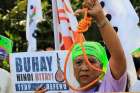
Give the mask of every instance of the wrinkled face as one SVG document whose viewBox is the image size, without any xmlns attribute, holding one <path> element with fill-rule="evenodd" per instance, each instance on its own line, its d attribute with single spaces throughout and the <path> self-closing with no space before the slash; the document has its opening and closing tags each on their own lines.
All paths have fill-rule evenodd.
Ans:
<svg viewBox="0 0 140 93">
<path fill-rule="evenodd" d="M 100 74 L 101 72 L 98 71 L 93 69 L 92 67 L 87 64 L 83 56 L 78 56 L 74 61 L 73 65 L 74 69 L 74 74 L 77 80 L 80 84 L 81 87 L 86 85 L 93 81 L 93 80 L 97 79 L 97 78 Z M 101 69 L 102 67 L 100 62 L 93 56 L 88 56 L 88 59 L 91 64 Z"/>
</svg>

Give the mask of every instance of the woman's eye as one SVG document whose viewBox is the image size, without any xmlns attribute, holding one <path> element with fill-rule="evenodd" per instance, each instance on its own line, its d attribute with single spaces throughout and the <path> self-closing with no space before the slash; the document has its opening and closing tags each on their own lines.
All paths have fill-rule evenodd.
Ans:
<svg viewBox="0 0 140 93">
<path fill-rule="evenodd" d="M 95 64 L 97 61 L 94 59 L 89 59 L 89 61 L 91 64 Z"/>
<path fill-rule="evenodd" d="M 82 61 L 83 60 L 80 60 L 76 61 L 77 66 L 78 65 L 81 65 Z"/>
</svg>

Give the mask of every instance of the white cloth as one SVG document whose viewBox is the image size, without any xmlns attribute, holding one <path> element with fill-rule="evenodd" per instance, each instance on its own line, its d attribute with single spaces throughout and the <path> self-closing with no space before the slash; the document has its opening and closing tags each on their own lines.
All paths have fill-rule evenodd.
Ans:
<svg viewBox="0 0 140 93">
<path fill-rule="evenodd" d="M 106 14 L 111 14 L 112 19 L 111 19 L 110 23 L 111 21 L 112 26 L 114 26 L 118 27 L 118 31 L 117 33 L 121 42 L 122 46 L 124 50 L 125 56 L 126 54 L 127 65 L 128 71 L 127 71 L 129 75 L 130 79 L 131 86 L 132 85 L 133 85 L 137 78 L 137 77 L 133 61 L 131 54 L 133 51 L 134 50 L 140 47 L 140 41 L 139 43 L 140 37 L 140 30 L 137 25 L 139 20 L 139 19 L 130 1 L 131 0 L 101 0 L 99 1 L 104 1 L 105 4 L 104 9 Z"/>
<path fill-rule="evenodd" d="M 10 74 L 5 70 L 0 68 L 0 93 L 12 93 L 11 79 Z"/>
<path fill-rule="evenodd" d="M 75 16 L 70 3 L 70 0 L 52 0 L 53 17 L 53 19 L 54 32 L 55 42 L 55 49 L 58 50 L 63 49 L 67 49 L 67 47 L 71 47 L 68 45 L 71 45 L 71 42 L 72 44 L 74 39 L 73 32 L 77 30 L 77 27 L 78 23 L 76 17 L 77 16 Z M 68 40 L 70 41 L 67 41 Z"/>
<path fill-rule="evenodd" d="M 27 14 L 26 30 L 26 38 L 28 42 L 28 51 L 36 51 L 37 47 L 36 38 L 32 35 L 35 35 L 35 30 L 37 30 L 37 26 L 38 22 L 40 22 L 43 18 L 42 17 L 42 13 L 41 0 L 26 0 L 28 1 Z"/>
<path fill-rule="evenodd" d="M 134 85 L 130 88 L 130 92 L 140 92 L 140 80 L 137 80 Z"/>
</svg>

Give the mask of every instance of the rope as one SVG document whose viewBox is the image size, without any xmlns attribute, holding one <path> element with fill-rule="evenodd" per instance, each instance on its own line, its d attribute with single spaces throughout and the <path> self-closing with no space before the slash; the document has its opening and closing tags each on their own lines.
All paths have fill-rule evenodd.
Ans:
<svg viewBox="0 0 140 93">
<path fill-rule="evenodd" d="M 102 69 L 98 68 L 94 65 L 92 65 L 89 61 L 85 51 L 85 48 L 83 47 L 83 43 L 85 40 L 84 36 L 83 35 L 84 32 L 88 31 L 88 30 L 91 25 L 92 17 L 87 16 L 87 8 L 84 9 L 85 13 L 84 18 L 79 22 L 77 31 L 76 32 L 75 42 L 73 44 L 69 50 L 66 56 L 64 67 L 64 79 L 69 87 L 73 90 L 76 91 L 82 91 L 89 88 L 90 87 L 98 81 L 103 77 L 105 73 Z M 67 68 L 68 60 L 70 56 L 72 50 L 75 44 L 79 43 L 81 45 L 83 53 L 84 58 L 87 64 L 91 67 L 93 67 L 91 68 L 97 71 L 102 72 L 102 73 L 98 78 L 94 80 L 90 83 L 86 85 L 85 86 L 80 88 L 76 88 L 69 83 L 67 79 L 66 68 Z"/>
</svg>

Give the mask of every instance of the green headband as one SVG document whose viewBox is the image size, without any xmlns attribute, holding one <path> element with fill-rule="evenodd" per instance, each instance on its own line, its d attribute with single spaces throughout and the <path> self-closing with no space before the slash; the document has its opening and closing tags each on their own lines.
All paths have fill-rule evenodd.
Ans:
<svg viewBox="0 0 140 93">
<path fill-rule="evenodd" d="M 85 49 L 86 54 L 89 55 L 95 56 L 97 59 L 98 60 L 100 61 L 103 66 L 103 71 L 105 71 L 106 73 L 108 61 L 105 49 L 104 48 L 100 43 L 96 42 L 91 42 L 87 41 L 89 42 L 85 41 L 87 42 L 83 42 L 83 46 Z M 83 55 L 83 52 L 80 44 L 76 44 L 72 50 L 72 59 L 73 63 L 75 59 L 76 58 L 81 55 Z"/>
<path fill-rule="evenodd" d="M 1 35 L 0 36 L 0 47 L 3 48 L 5 49 L 3 50 L 5 50 L 7 54 L 12 52 L 13 43 L 12 40 L 9 39 Z"/>
<path fill-rule="evenodd" d="M 138 49 L 135 49 L 132 53 L 133 56 L 136 57 L 140 57 L 140 48 L 136 48 Z"/>
</svg>

